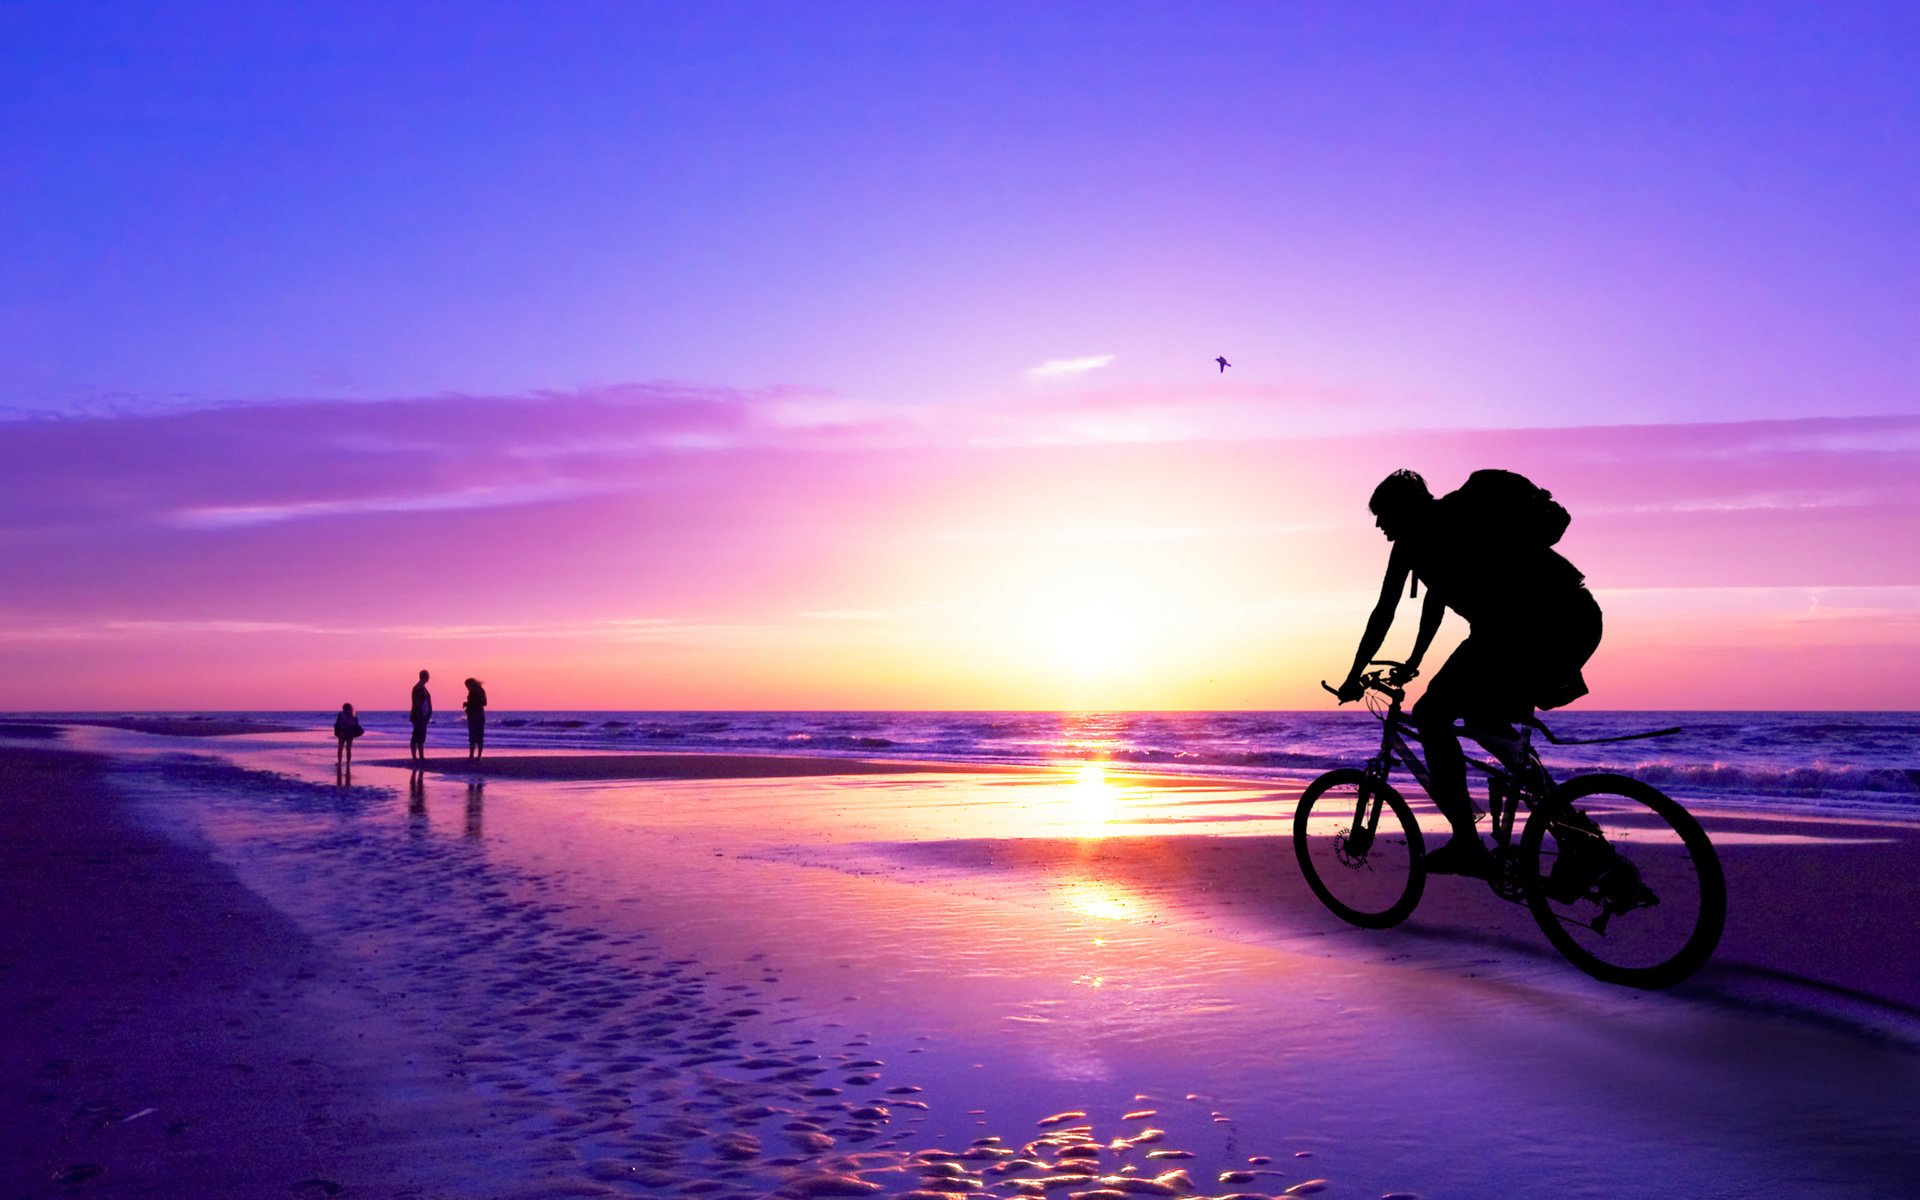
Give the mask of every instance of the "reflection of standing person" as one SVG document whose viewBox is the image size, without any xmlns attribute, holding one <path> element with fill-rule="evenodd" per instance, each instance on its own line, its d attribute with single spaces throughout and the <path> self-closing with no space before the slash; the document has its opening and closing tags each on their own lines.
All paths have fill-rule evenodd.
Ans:
<svg viewBox="0 0 1920 1200">
<path fill-rule="evenodd" d="M 469 741 L 469 759 L 481 758 L 483 752 L 487 698 L 482 682 L 474 678 L 469 678 L 464 681 L 467 693 L 463 706 L 466 712 Z"/>
<path fill-rule="evenodd" d="M 476 839 L 482 837 L 483 805 L 484 801 L 483 792 L 484 780 L 478 777 L 470 777 L 467 786 L 467 796 L 464 833 L 466 837 Z"/>
<path fill-rule="evenodd" d="M 364 730 L 350 703 L 344 703 L 334 722 L 334 733 L 337 740 L 337 751 L 336 766 L 351 765 L 352 741 L 363 734 Z"/>
<path fill-rule="evenodd" d="M 419 673 L 418 681 L 412 689 L 409 715 L 412 727 L 412 733 L 409 750 L 411 759 L 424 761 L 426 731 L 432 716 L 433 709 L 430 695 L 426 685 L 429 679 L 429 672 L 423 668 Z"/>
</svg>

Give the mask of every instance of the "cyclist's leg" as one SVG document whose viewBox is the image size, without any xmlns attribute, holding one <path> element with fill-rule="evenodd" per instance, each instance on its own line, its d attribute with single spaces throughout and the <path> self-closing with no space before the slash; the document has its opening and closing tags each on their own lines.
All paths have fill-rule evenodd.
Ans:
<svg viewBox="0 0 1920 1200">
<path fill-rule="evenodd" d="M 1465 758 L 1454 722 L 1478 707 L 1478 695 L 1484 690 L 1487 663 L 1474 635 L 1469 635 L 1431 678 L 1411 714 L 1422 740 L 1429 779 L 1429 796 L 1451 824 L 1454 837 L 1477 842 L 1473 806 L 1467 790 Z"/>
</svg>

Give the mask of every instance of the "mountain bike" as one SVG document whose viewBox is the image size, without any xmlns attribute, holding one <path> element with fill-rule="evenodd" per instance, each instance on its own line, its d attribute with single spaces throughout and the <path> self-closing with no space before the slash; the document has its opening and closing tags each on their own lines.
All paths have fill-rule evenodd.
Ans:
<svg viewBox="0 0 1920 1200">
<path fill-rule="evenodd" d="M 1643 781 L 1612 773 L 1585 774 L 1557 784 L 1540 760 L 1531 736 L 1537 731 L 1554 745 L 1592 744 L 1670 736 L 1679 728 L 1593 739 L 1559 739 L 1531 713 L 1515 727 L 1461 730 L 1494 757 L 1489 763 L 1468 755 L 1468 766 L 1486 777 L 1486 812 L 1494 845 L 1489 885 L 1502 899 L 1525 904 L 1552 945 L 1578 968 L 1603 981 L 1646 989 L 1664 988 L 1685 979 L 1707 961 L 1720 939 L 1726 917 L 1726 884 L 1719 858 L 1700 824 L 1680 804 Z M 1387 778 L 1395 761 L 1405 766 L 1424 789 L 1430 783 L 1414 725 L 1402 712 L 1407 667 L 1384 659 L 1361 677 L 1369 707 L 1382 724 L 1381 749 L 1361 767 L 1330 770 L 1303 790 L 1294 819 L 1294 849 L 1306 882 L 1332 912 L 1358 927 L 1381 930 L 1398 924 L 1415 911 L 1426 883 L 1424 838 L 1411 808 Z M 1516 839 L 1515 824 L 1523 810 L 1527 814 Z"/>
</svg>

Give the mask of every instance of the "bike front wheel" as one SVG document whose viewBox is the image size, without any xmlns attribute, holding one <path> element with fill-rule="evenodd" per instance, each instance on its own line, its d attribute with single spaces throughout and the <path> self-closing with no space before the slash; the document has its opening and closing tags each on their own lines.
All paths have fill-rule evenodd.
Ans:
<svg viewBox="0 0 1920 1200">
<path fill-rule="evenodd" d="M 1294 848 L 1301 871 L 1311 889 L 1327 908 L 1351 924 L 1366 928 L 1386 928 L 1404 921 L 1418 904 L 1425 882 L 1424 847 L 1420 831 L 1405 800 L 1387 783 L 1370 781 L 1362 770 L 1348 768 L 1331 771 L 1312 782 L 1301 794 L 1294 821 Z"/>
<path fill-rule="evenodd" d="M 1520 841 L 1528 906 L 1546 936 L 1564 956 L 1587 973 L 1603 981 L 1646 989 L 1664 988 L 1685 979 L 1707 961 L 1721 937 L 1726 915 L 1726 884 L 1721 864 L 1703 828 L 1680 804 L 1641 781 L 1611 773 L 1576 777 L 1554 790 L 1532 810 Z"/>
</svg>

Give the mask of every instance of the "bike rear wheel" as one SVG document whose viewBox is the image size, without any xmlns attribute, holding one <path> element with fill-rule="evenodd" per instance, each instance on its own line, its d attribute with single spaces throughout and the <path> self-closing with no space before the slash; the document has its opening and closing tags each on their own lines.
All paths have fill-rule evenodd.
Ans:
<svg viewBox="0 0 1920 1200">
<path fill-rule="evenodd" d="M 1323 904 L 1342 919 L 1362 928 L 1386 928 L 1404 921 L 1418 904 L 1424 887 L 1423 840 L 1406 801 L 1389 784 L 1369 781 L 1364 771 L 1349 768 L 1331 771 L 1312 782 L 1301 794 L 1294 821 L 1294 850 L 1304 878 Z"/>
<path fill-rule="evenodd" d="M 1528 906 L 1546 936 L 1561 953 L 1582 970 L 1603 981 L 1646 989 L 1664 988 L 1685 979 L 1707 961 L 1721 937 L 1726 915 L 1726 881 L 1719 859 L 1702 827 L 1681 805 L 1642 781 L 1619 775 L 1595 774 L 1573 778 L 1553 791 L 1534 808 L 1522 833 L 1521 850 Z"/>
</svg>

